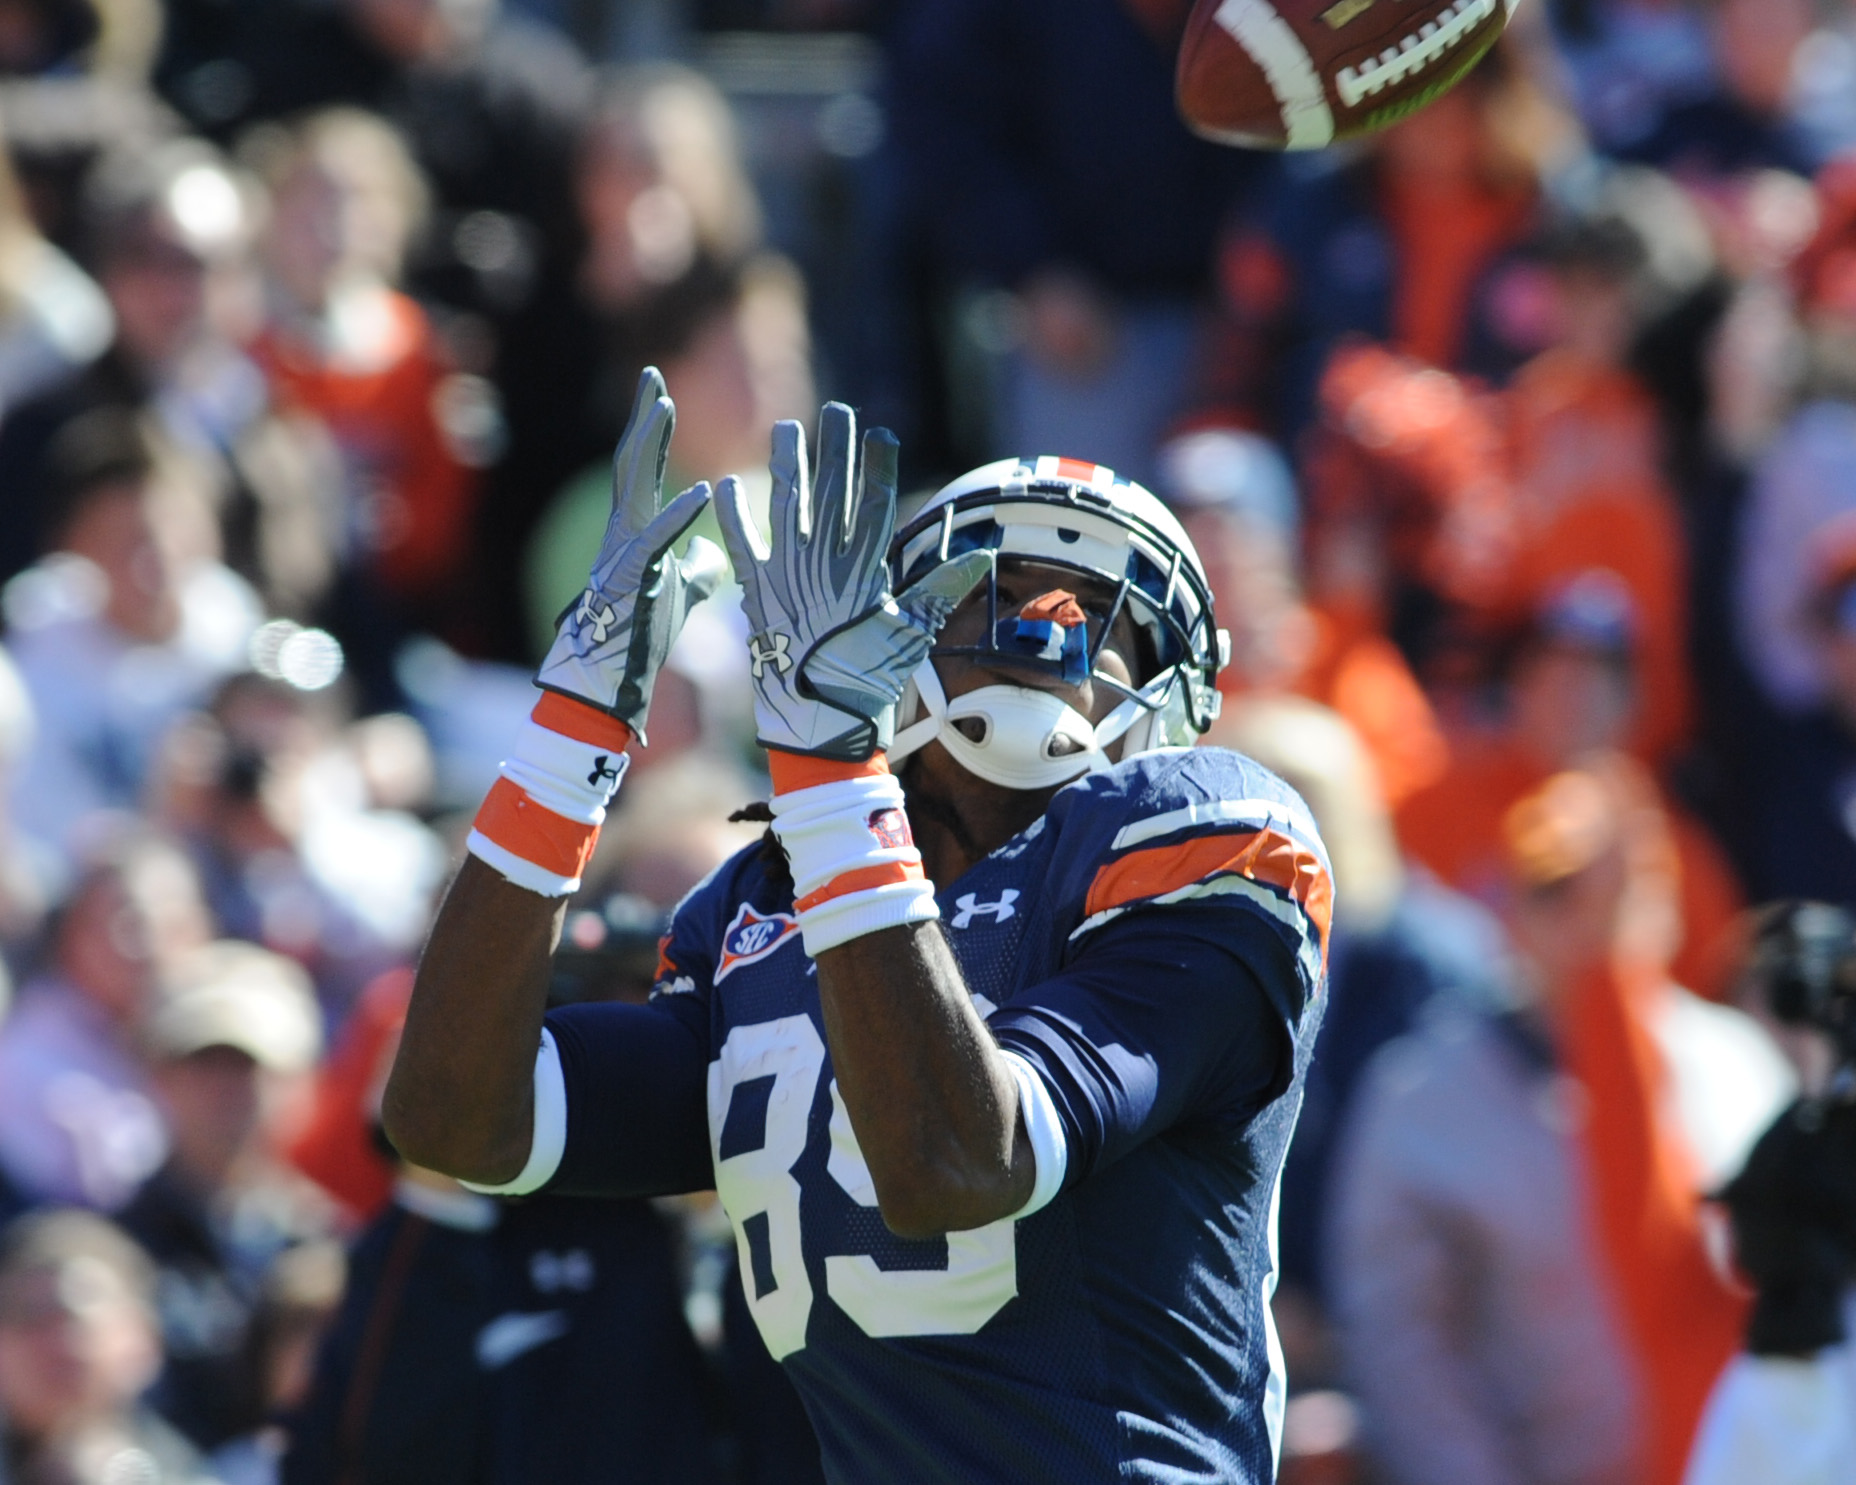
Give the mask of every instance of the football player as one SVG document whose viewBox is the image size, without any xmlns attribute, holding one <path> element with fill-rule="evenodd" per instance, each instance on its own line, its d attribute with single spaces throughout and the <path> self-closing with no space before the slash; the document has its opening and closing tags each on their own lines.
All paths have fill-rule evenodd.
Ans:
<svg viewBox="0 0 1856 1485">
<path fill-rule="evenodd" d="M 715 582 L 720 554 L 697 538 L 679 557 L 671 548 L 711 499 L 703 486 L 664 502 L 659 487 L 674 415 L 657 375 L 647 372 L 615 462 L 614 512 L 590 581 L 536 678 L 543 694 L 484 805 L 427 950 L 385 1107 L 390 1133 L 406 1157 L 498 1192 L 667 1193 L 715 1187 L 735 1229 L 750 1309 L 813 1416 L 828 1477 L 839 1482 L 1262 1481 L 1273 1478 L 1285 1387 L 1270 1317 L 1277 1183 L 1318 1018 L 1333 890 L 1324 850 L 1302 803 L 1281 781 L 1233 752 L 1188 746 L 1210 722 L 1220 647 L 1201 565 L 1179 525 L 1148 492 L 1092 464 L 1046 457 L 989 464 L 937 493 L 894 539 L 897 448 L 885 430 L 858 439 L 849 408 L 823 409 L 816 473 L 796 423 L 773 430 L 771 536 L 763 539 L 732 479 L 714 501 L 745 603 L 758 728 L 773 774 L 770 841 L 725 863 L 676 911 L 651 1004 L 542 1010 L 554 938 L 685 608 Z"/>
</svg>

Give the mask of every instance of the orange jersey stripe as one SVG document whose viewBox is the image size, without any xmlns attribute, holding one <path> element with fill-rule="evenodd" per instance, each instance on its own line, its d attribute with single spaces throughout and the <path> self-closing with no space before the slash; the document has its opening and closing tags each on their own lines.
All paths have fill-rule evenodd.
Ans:
<svg viewBox="0 0 1856 1485">
<path fill-rule="evenodd" d="M 1092 882 L 1084 905 L 1087 916 L 1169 893 L 1218 874 L 1236 874 L 1286 892 L 1305 911 L 1317 930 L 1324 954 L 1332 913 L 1333 889 L 1329 876 L 1315 853 L 1283 833 L 1267 828 L 1253 832 L 1215 834 L 1180 843 L 1135 851 L 1100 868 Z"/>
<path fill-rule="evenodd" d="M 475 826 L 486 838 L 529 863 L 566 880 L 578 879 L 593 852 L 599 828 L 563 817 L 535 802 L 526 792 L 506 778 L 499 778 L 490 790 L 476 818 Z"/>
<path fill-rule="evenodd" d="M 632 729 L 624 722 L 588 704 L 558 692 L 544 691 L 531 713 L 531 719 L 541 726 L 585 744 L 623 753 L 633 739 Z"/>
<path fill-rule="evenodd" d="M 802 912 L 836 898 L 854 892 L 901 882 L 924 880 L 923 867 L 917 862 L 887 862 L 842 873 L 823 886 L 795 901 L 796 910 Z"/>
<path fill-rule="evenodd" d="M 858 778 L 888 775 L 886 756 L 879 752 L 862 761 L 833 760 L 769 748 L 768 762 L 775 793 L 785 794 L 820 785 Z"/>
</svg>

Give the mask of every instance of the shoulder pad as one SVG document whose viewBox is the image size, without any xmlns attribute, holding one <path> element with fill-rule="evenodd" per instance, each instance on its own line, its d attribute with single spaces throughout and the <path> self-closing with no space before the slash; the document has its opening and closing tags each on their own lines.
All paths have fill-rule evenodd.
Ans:
<svg viewBox="0 0 1856 1485">
<path fill-rule="evenodd" d="M 1062 837 L 1057 878 L 1073 940 L 1135 908 L 1189 901 L 1220 900 L 1268 916 L 1287 937 L 1313 979 L 1325 963 L 1334 899 L 1331 865 L 1311 814 L 1296 791 L 1260 765 L 1228 749 L 1205 747 L 1149 751 L 1067 787 L 1052 800 L 1049 820 Z"/>
</svg>

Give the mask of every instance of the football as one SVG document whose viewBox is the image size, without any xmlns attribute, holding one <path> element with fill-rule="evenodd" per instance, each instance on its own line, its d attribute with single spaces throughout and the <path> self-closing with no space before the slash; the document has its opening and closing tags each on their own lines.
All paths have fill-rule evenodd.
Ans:
<svg viewBox="0 0 1856 1485">
<path fill-rule="evenodd" d="M 1459 81 L 1499 37 L 1517 0 L 1196 0 L 1181 44 L 1175 76 L 1181 115 L 1197 133 L 1223 143 L 1261 149 L 1314 149 L 1379 130 L 1424 106 Z"/>
</svg>

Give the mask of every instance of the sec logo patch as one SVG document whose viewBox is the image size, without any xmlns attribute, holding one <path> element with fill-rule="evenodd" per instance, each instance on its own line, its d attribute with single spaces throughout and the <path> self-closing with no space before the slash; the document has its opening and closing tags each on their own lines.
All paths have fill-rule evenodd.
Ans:
<svg viewBox="0 0 1856 1485">
<path fill-rule="evenodd" d="M 723 936 L 721 957 L 713 979 L 717 984 L 737 967 L 766 958 L 799 931 L 795 915 L 784 913 L 761 915 L 745 902 L 739 908 Z"/>
</svg>

